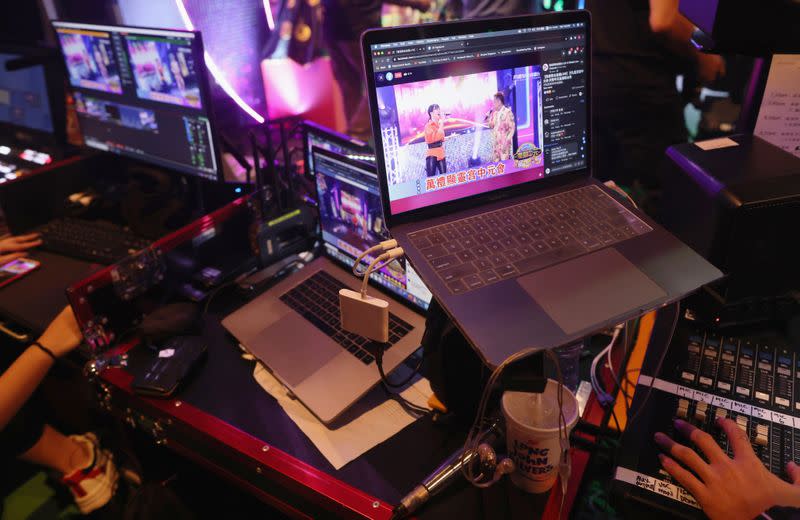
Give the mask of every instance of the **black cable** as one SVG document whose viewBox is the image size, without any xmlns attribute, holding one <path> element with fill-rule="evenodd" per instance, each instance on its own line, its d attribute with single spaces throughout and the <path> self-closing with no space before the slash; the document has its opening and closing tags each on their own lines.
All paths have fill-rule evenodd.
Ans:
<svg viewBox="0 0 800 520">
<path fill-rule="evenodd" d="M 398 393 L 393 392 L 382 383 L 381 387 L 389 398 L 395 401 L 408 412 L 416 415 L 423 416 L 431 412 L 431 410 L 417 405 L 411 402 Z"/>
<path fill-rule="evenodd" d="M 393 383 L 389 381 L 384 371 L 382 362 L 383 354 L 386 343 L 380 343 L 375 356 L 375 360 L 379 373 L 381 379 L 382 387 L 389 397 L 395 400 L 408 411 L 422 415 L 424 415 L 430 412 L 427 408 L 421 407 L 405 399 L 401 394 L 390 390 L 393 389 L 405 387 L 413 378 L 417 376 L 424 360 L 424 356 L 420 355 L 420 359 L 410 375 L 400 383 Z"/>
<path fill-rule="evenodd" d="M 613 419 L 616 426 L 617 430 L 620 434 L 622 433 L 622 429 L 617 416 L 615 412 L 613 405 L 610 409 L 610 415 L 612 419 Z"/>
<path fill-rule="evenodd" d="M 389 381 L 384 371 L 382 361 L 384 350 L 386 347 L 386 343 L 377 343 L 378 346 L 375 357 L 376 363 L 381 380 L 383 384 L 390 388 L 401 388 L 407 385 L 418 373 L 422 366 L 424 359 L 425 358 L 421 355 L 416 367 L 415 367 L 410 375 L 400 383 L 393 383 Z"/>
<path fill-rule="evenodd" d="M 660 373 L 664 361 L 666 357 L 667 352 L 672 341 L 675 333 L 680 315 L 680 300 L 674 303 L 675 309 L 675 315 L 671 327 L 670 332 L 666 340 L 661 356 L 653 374 L 643 401 L 642 402 L 628 422 L 626 427 L 630 427 L 644 408 L 651 394 L 656 379 Z"/>
<path fill-rule="evenodd" d="M 644 408 L 652 392 L 656 377 L 659 375 L 668 350 L 672 342 L 680 315 L 681 306 L 680 301 L 676 301 L 674 305 L 675 309 L 675 314 L 669 335 L 667 337 L 661 356 L 653 374 L 651 381 L 644 398 L 634 414 L 629 419 L 626 424 L 626 430 L 629 430 Z M 623 445 L 621 441 L 614 451 L 612 459 L 612 467 L 616 467 L 616 460 L 618 459 L 619 451 Z"/>
<path fill-rule="evenodd" d="M 204 318 L 207 314 L 211 303 L 214 298 L 223 290 L 235 284 L 237 279 L 233 279 L 224 283 L 213 289 L 207 297 L 203 307 L 202 315 Z"/>
</svg>

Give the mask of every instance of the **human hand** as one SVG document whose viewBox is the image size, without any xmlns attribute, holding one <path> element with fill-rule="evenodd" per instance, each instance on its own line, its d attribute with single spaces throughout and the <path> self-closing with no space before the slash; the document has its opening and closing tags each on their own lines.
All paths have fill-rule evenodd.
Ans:
<svg viewBox="0 0 800 520">
<path fill-rule="evenodd" d="M 28 235 L 11 236 L 4 239 L 0 240 L 0 254 L 26 251 L 30 249 L 41 245 L 42 241 L 38 233 L 26 234 Z"/>
<path fill-rule="evenodd" d="M 57 357 L 61 357 L 73 350 L 80 344 L 83 338 L 71 307 L 67 306 L 61 312 L 50 324 L 42 335 L 38 340 L 40 344 L 51 351 Z"/>
<path fill-rule="evenodd" d="M 786 468 L 795 485 L 790 484 L 769 472 L 756 455 L 745 432 L 740 429 L 735 422 L 729 419 L 721 419 L 716 423 L 725 433 L 733 448 L 734 458 L 730 459 L 709 434 L 684 421 L 676 420 L 675 426 L 679 433 L 692 442 L 705 455 L 705 460 L 692 448 L 678 443 L 661 432 L 655 434 L 654 441 L 669 455 L 659 454 L 662 466 L 670 475 L 694 496 L 711 520 L 750 520 L 773 506 L 800 507 L 800 467 L 791 462 Z"/>
<path fill-rule="evenodd" d="M 718 55 L 699 53 L 697 60 L 697 68 L 698 78 L 702 84 L 707 85 L 712 83 L 726 74 L 726 68 L 724 59 Z"/>
<path fill-rule="evenodd" d="M 24 253 L 19 252 L 15 253 L 0 255 L 0 267 L 14 260 L 25 257 Z"/>
</svg>

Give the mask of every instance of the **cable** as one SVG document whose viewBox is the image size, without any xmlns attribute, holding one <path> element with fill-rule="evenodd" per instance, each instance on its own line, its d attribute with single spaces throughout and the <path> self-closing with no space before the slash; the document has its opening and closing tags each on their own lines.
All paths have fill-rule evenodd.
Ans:
<svg viewBox="0 0 800 520">
<path fill-rule="evenodd" d="M 389 239 L 369 248 L 360 254 L 354 263 L 352 269 L 353 274 L 359 277 L 362 277 L 366 271 L 360 271 L 359 268 L 362 262 L 365 257 L 378 251 L 387 251 L 397 247 L 397 241 L 393 239 Z"/>
<path fill-rule="evenodd" d="M 398 392 L 392 392 L 391 389 L 402 388 L 412 381 L 418 374 L 425 359 L 421 354 L 419 361 L 412 371 L 411 374 L 402 381 L 398 383 L 392 383 L 384 372 L 382 360 L 386 344 L 379 344 L 375 357 L 376 365 L 381 379 L 382 387 L 387 395 L 394 398 L 405 408 L 415 413 L 422 415 L 428 414 L 431 410 L 417 405 L 409 401 Z"/>
<path fill-rule="evenodd" d="M 210 294 L 206 298 L 206 300 L 203 306 L 202 315 L 204 317 L 207 315 L 210 305 L 213 299 L 223 290 L 235 284 L 238 279 L 232 279 L 218 286 L 212 290 Z"/>
<path fill-rule="evenodd" d="M 675 307 L 675 314 L 669 335 L 668 336 L 658 363 L 652 377 L 643 401 L 627 422 L 626 428 L 629 428 L 644 408 L 651 394 L 656 379 L 659 375 L 668 350 L 674 336 L 680 314 L 680 301 L 676 301 L 674 305 Z"/>
<path fill-rule="evenodd" d="M 612 356 L 613 352 L 613 345 L 608 348 L 607 357 L 607 363 L 613 380 L 619 385 L 619 380 L 613 366 L 613 360 Z M 622 327 L 622 332 L 623 338 L 622 342 L 623 346 L 623 361 L 627 351 L 628 325 L 626 321 Z"/>
<path fill-rule="evenodd" d="M 388 380 L 383 368 L 383 354 L 387 344 L 379 344 L 375 357 L 376 363 L 381 380 L 388 388 L 401 388 L 407 385 L 418 373 L 421 368 L 424 361 L 424 357 L 420 355 L 420 359 L 416 366 L 408 377 L 399 383 L 393 383 Z"/>
<path fill-rule="evenodd" d="M 475 418 L 469 430 L 462 455 L 462 466 L 461 470 L 466 479 L 475 487 L 486 488 L 494 482 L 479 482 L 480 475 L 474 475 L 472 464 L 466 464 L 466 457 L 471 453 L 475 452 L 480 441 L 477 437 L 480 433 L 480 425 L 484 422 L 487 406 L 493 389 L 506 367 L 533 354 L 542 352 L 541 348 L 529 347 L 510 356 L 499 365 L 492 373 L 484 388 Z M 562 450 L 559 465 L 559 475 L 567 475 L 571 470 L 571 461 L 569 457 L 569 440 L 563 406 L 563 376 L 556 354 L 549 350 L 544 350 L 544 354 L 550 357 L 556 369 L 558 380 L 557 398 L 559 406 L 559 439 Z"/>
<path fill-rule="evenodd" d="M 361 296 L 363 300 L 366 296 L 370 274 L 381 269 L 405 253 L 401 247 L 396 247 L 374 258 L 366 270 L 363 274 L 363 279 L 361 289 Z"/>
<path fill-rule="evenodd" d="M 601 405 L 605 406 L 615 399 L 609 393 L 605 391 L 597 377 L 597 368 L 600 361 L 602 359 L 608 355 L 619 336 L 622 326 L 618 325 L 614 327 L 613 334 L 609 344 L 598 353 L 593 360 L 590 371 L 590 380 L 593 388 L 598 397 Z"/>
<path fill-rule="evenodd" d="M 607 181 L 603 184 L 610 189 L 620 194 L 626 198 L 634 207 L 638 209 L 638 206 L 631 196 L 624 189 L 618 185 L 613 181 Z"/>
<path fill-rule="evenodd" d="M 403 397 L 400 393 L 392 392 L 382 383 L 381 387 L 389 398 L 394 400 L 410 413 L 420 416 L 420 417 L 431 413 L 430 409 L 417 405 Z"/>
</svg>

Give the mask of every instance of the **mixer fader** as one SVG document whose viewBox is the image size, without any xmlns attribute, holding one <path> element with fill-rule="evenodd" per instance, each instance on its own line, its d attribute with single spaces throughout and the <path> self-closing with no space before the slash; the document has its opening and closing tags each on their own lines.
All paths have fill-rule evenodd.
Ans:
<svg viewBox="0 0 800 520">
<path fill-rule="evenodd" d="M 681 319 L 658 374 L 653 374 L 663 353 L 663 349 L 649 348 L 638 383 L 632 413 L 641 406 L 646 394 L 650 393 L 643 409 L 624 434 L 615 475 L 614 489 L 625 498 L 638 501 L 690 517 L 701 515 L 698 504 L 688 492 L 675 483 L 661 467 L 657 458 L 659 451 L 652 439 L 658 430 L 675 437 L 674 419 L 681 418 L 710 433 L 728 453 L 733 455 L 724 434 L 715 424 L 716 418 L 725 417 L 732 419 L 748 435 L 754 450 L 767 469 L 787 480 L 785 466 L 790 461 L 800 462 L 800 354 L 779 337 L 734 337 L 724 336 L 700 326 L 693 320 L 691 311 L 687 311 Z"/>
</svg>

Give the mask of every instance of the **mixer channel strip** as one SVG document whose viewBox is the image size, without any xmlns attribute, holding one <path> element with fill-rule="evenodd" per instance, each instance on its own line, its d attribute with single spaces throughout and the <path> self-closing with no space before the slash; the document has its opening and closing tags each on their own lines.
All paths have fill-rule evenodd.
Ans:
<svg viewBox="0 0 800 520">
<path fill-rule="evenodd" d="M 730 457 L 734 454 L 724 432 L 715 424 L 718 418 L 730 418 L 746 433 L 757 456 L 769 471 L 789 481 L 785 468 L 789 461 L 800 463 L 800 353 L 773 338 L 725 337 L 700 328 L 684 317 L 664 358 L 661 374 L 655 379 L 645 371 L 638 381 L 639 395 L 648 393 L 644 389 L 652 385 L 651 395 L 642 411 L 643 418 L 635 423 L 623 434 L 621 454 L 615 476 L 615 491 L 629 499 L 668 510 L 681 507 L 683 515 L 703 517 L 698 504 L 688 492 L 675 483 L 661 467 L 657 457 L 659 452 L 652 441 L 653 435 L 658 431 L 681 438 L 674 430 L 674 419 L 680 418 L 711 434 Z M 645 360 L 645 367 L 657 365 L 648 361 L 658 360 L 663 351 L 647 353 L 654 360 Z"/>
</svg>

